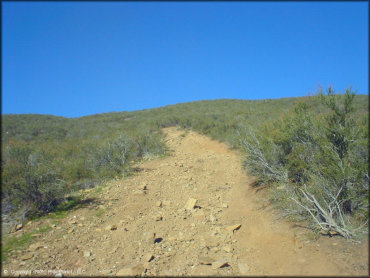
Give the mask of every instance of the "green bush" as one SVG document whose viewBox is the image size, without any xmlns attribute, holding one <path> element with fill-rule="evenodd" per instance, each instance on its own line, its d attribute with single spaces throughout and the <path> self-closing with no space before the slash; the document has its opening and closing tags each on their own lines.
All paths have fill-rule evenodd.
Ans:
<svg viewBox="0 0 370 278">
<path fill-rule="evenodd" d="M 287 215 L 297 214 L 302 218 L 311 219 L 313 225 L 327 231 L 335 231 L 346 237 L 354 236 L 368 219 L 366 212 L 368 208 L 368 190 L 369 182 L 367 165 L 368 161 L 368 147 L 366 143 L 366 135 L 360 122 L 353 117 L 355 95 L 350 88 L 342 95 L 335 94 L 330 87 L 325 95 L 322 91 L 310 105 L 316 105 L 319 100 L 327 109 L 324 116 L 311 113 L 314 109 L 306 103 L 298 103 L 293 111 L 286 114 L 284 118 L 262 128 L 257 133 L 249 132 L 240 133 L 240 141 L 247 155 L 245 163 L 250 173 L 257 176 L 260 181 L 269 182 L 272 186 L 272 199 L 285 209 Z"/>
<path fill-rule="evenodd" d="M 109 141 L 92 153 L 92 157 L 90 158 L 92 170 L 97 172 L 102 177 L 113 177 L 125 172 L 129 165 L 131 160 L 137 158 L 139 150 L 139 144 L 130 137 L 126 135 L 121 135 L 117 138 Z"/>
<path fill-rule="evenodd" d="M 11 201 L 15 207 L 19 207 L 27 205 L 29 209 L 28 214 L 32 214 L 38 211 L 50 211 L 56 206 L 59 200 L 63 198 L 65 191 L 65 184 L 61 179 L 61 175 L 53 166 L 53 158 L 41 150 L 33 150 L 24 143 L 8 145 L 3 154 L 2 161 L 3 167 L 2 171 L 3 187 L 3 194 L 6 199 Z"/>
</svg>

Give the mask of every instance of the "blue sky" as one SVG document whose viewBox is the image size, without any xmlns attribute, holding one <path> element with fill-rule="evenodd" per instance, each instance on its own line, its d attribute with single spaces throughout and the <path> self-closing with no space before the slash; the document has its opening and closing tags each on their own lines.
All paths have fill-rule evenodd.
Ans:
<svg viewBox="0 0 370 278">
<path fill-rule="evenodd" d="M 255 99 L 303 96 L 315 91 L 320 83 L 324 88 L 331 84 L 339 92 L 351 85 L 361 94 L 368 94 L 368 2 L 360 2 L 179 2 L 2 2 L 2 113 L 32 113 L 76 117 L 104 112 L 140 110 L 189 101 L 224 98 Z"/>
</svg>

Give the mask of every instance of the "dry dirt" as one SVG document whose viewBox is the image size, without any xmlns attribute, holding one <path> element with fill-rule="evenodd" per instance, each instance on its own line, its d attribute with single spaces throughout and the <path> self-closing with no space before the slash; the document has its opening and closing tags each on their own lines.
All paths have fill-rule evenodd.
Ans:
<svg viewBox="0 0 370 278">
<path fill-rule="evenodd" d="M 86 190 L 83 194 L 93 200 L 84 207 L 74 211 L 47 232 L 41 234 L 26 251 L 14 252 L 2 267 L 2 274 L 15 275 L 21 274 L 46 275 L 61 273 L 65 276 L 72 275 L 126 275 L 130 274 L 171 276 L 178 275 L 210 275 L 214 276 L 245 275 L 368 275 L 368 241 L 358 244 L 336 237 L 329 238 L 322 236 L 315 238 L 312 232 L 302 227 L 298 227 L 279 218 L 277 213 L 267 203 L 264 190 L 257 190 L 250 185 L 254 181 L 241 169 L 241 156 L 223 144 L 191 131 L 187 132 L 173 128 L 166 128 L 167 142 L 172 151 L 170 156 L 138 164 L 135 175 L 111 182 L 100 192 L 95 189 Z M 21 234 L 46 224 L 53 225 L 50 219 L 30 223 L 14 234 Z M 190 198 L 197 199 L 196 207 L 189 210 L 183 209 Z M 241 227 L 231 232 L 233 224 Z"/>
</svg>

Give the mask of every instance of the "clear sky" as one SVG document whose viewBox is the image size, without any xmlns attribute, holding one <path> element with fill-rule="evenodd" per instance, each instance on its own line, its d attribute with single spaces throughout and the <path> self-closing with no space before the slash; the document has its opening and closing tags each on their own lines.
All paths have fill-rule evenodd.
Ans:
<svg viewBox="0 0 370 278">
<path fill-rule="evenodd" d="M 132 111 L 197 100 L 228 98 L 241 99 L 255 99 L 303 96 L 315 91 L 320 83 L 324 88 L 332 84 L 337 91 L 342 91 L 352 84 L 359 94 L 368 94 L 368 2 L 172 2 L 2 2 L 2 113 L 26 113 L 49 114 L 72 117 L 116 111 Z"/>
</svg>

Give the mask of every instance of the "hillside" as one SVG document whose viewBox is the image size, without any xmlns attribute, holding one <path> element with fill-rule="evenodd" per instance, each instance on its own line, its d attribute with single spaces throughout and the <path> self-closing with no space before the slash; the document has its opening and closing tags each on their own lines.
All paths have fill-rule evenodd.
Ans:
<svg viewBox="0 0 370 278">
<path fill-rule="evenodd" d="M 190 128 L 218 139 L 227 142 L 232 146 L 236 145 L 236 131 L 239 125 L 249 124 L 254 125 L 276 118 L 284 112 L 289 111 L 297 102 L 305 101 L 305 98 L 255 101 L 233 100 L 225 100 L 203 101 L 172 105 L 155 109 L 132 112 L 109 113 L 93 115 L 79 118 L 66 118 L 47 115 L 2 115 L 2 133 L 3 163 L 9 166 L 4 168 L 3 185 L 3 199 L 12 201 L 6 203 L 11 205 L 3 206 L 7 212 L 12 208 L 20 208 L 25 201 L 35 202 L 26 196 L 17 196 L 23 192 L 30 195 L 25 188 L 27 183 L 43 183 L 29 172 L 39 172 L 43 175 L 49 174 L 49 181 L 64 180 L 64 184 L 58 183 L 57 187 L 63 187 L 65 191 L 69 192 L 82 188 L 93 187 L 103 179 L 108 179 L 129 174 L 129 165 L 132 160 L 136 161 L 145 158 L 164 155 L 167 151 L 163 141 L 162 127 L 177 125 L 186 128 Z M 123 161 L 117 156 L 108 161 L 107 157 L 120 142 L 118 137 L 123 134 L 130 143 L 129 157 Z M 31 155 L 40 162 L 33 163 L 34 167 L 30 170 L 24 165 Z M 35 212 L 52 210 L 52 206 L 40 208 L 33 208 Z M 43 169 L 37 166 L 44 162 L 48 163 L 50 169 Z M 19 187 L 19 192 L 10 192 Z"/>
<path fill-rule="evenodd" d="M 99 187 L 112 180 L 125 180 L 137 174 L 134 165 L 148 161 L 155 162 L 172 154 L 162 128 L 176 126 L 185 130 L 192 130 L 223 142 L 241 155 L 240 165 L 254 178 L 254 182 L 244 186 L 263 189 L 263 201 L 269 201 L 280 216 L 295 222 L 302 223 L 317 234 L 337 235 L 360 242 L 367 236 L 369 186 L 368 163 L 368 95 L 354 95 L 349 91 L 343 95 L 331 94 L 330 89 L 328 94 L 311 97 L 259 100 L 223 100 L 201 101 L 171 105 L 154 109 L 131 112 L 119 112 L 100 114 L 77 118 L 67 118 L 48 115 L 2 115 L 2 230 L 6 233 L 27 219 L 38 219 L 51 212 L 65 212 L 81 205 L 79 190 Z M 14 232 L 6 240 L 6 252 L 2 254 L 4 260 L 13 247 L 9 244 Z"/>
<path fill-rule="evenodd" d="M 157 108 L 132 112 L 116 112 L 99 114 L 77 118 L 68 118 L 49 115 L 29 114 L 8 114 L 2 115 L 2 142 L 6 144 L 10 140 L 23 140 L 29 142 L 41 142 L 45 140 L 62 140 L 71 138 L 76 139 L 89 139 L 86 137 L 94 137 L 99 140 L 115 135 L 121 132 L 129 132 L 133 133 L 143 130 L 157 130 L 162 127 L 177 125 L 186 128 L 188 127 L 217 137 L 231 140 L 232 134 L 229 138 L 224 133 L 233 134 L 234 129 L 241 124 L 253 124 L 258 125 L 264 122 L 280 117 L 283 113 L 287 113 L 298 103 L 306 102 L 310 104 L 315 113 L 322 113 L 324 108 L 312 97 L 291 98 L 256 100 L 230 100 L 232 99 L 189 102 Z M 368 109 L 368 95 L 357 95 L 355 99 L 355 111 L 357 116 L 366 116 Z"/>
<path fill-rule="evenodd" d="M 26 270 L 29 275 L 54 275 L 60 273 L 64 276 L 75 275 L 93 276 L 130 275 L 157 276 L 192 275 L 223 276 L 254 275 L 366 275 L 368 271 L 368 242 L 357 244 L 338 237 L 319 237 L 309 230 L 282 220 L 278 214 L 271 211 L 264 192 L 252 187 L 254 180 L 246 175 L 241 166 L 242 158 L 238 152 L 229 150 L 226 145 L 195 133 L 174 128 L 165 128 L 165 133 L 170 155 L 163 158 L 135 164 L 135 174 L 125 179 L 118 179 L 92 189 L 81 190 L 82 206 L 65 214 L 56 214 L 29 222 L 21 229 L 11 234 L 19 239 L 32 238 L 19 250 L 11 250 L 2 270 L 13 276 L 19 274 L 21 269 Z"/>
</svg>

